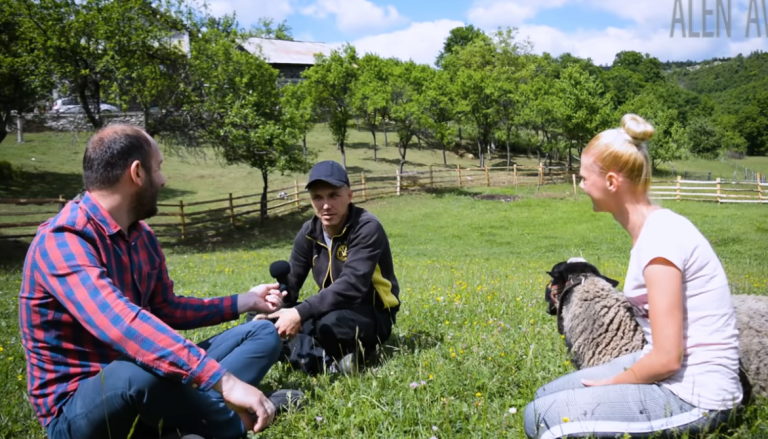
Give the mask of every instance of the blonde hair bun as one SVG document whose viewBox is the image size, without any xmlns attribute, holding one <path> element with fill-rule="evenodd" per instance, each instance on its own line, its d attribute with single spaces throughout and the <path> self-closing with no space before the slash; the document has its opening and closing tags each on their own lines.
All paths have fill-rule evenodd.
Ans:
<svg viewBox="0 0 768 439">
<path fill-rule="evenodd" d="M 628 113 L 623 116 L 621 120 L 621 127 L 632 139 L 635 144 L 638 145 L 648 140 L 654 135 L 655 131 L 654 127 L 644 119 L 636 114 Z"/>
</svg>

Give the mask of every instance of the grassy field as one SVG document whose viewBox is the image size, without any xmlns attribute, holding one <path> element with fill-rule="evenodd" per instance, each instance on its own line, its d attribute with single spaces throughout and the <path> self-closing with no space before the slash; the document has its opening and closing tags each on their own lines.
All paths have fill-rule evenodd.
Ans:
<svg viewBox="0 0 768 439">
<path fill-rule="evenodd" d="M 262 437 L 360 437 L 413 438 L 522 437 L 522 411 L 537 387 L 572 369 L 554 320 L 544 312 L 543 291 L 551 265 L 573 256 L 584 256 L 609 276 L 622 281 L 628 259 L 629 237 L 609 216 L 594 214 L 585 195 L 573 196 L 570 184 L 538 187 L 494 188 L 486 192 L 520 195 L 521 199 L 510 203 L 476 200 L 475 191 L 456 190 L 381 199 L 363 204 L 383 221 L 391 242 L 402 293 L 403 307 L 382 363 L 359 378 L 306 377 L 278 365 L 266 376 L 265 388 L 297 387 L 314 394 L 309 405 L 302 411 L 281 417 Z M 288 258 L 293 237 L 309 212 L 268 220 L 264 226 L 237 230 L 215 242 L 197 243 L 164 242 L 170 273 L 180 294 L 206 296 L 239 293 L 258 283 L 269 281 L 268 267 L 271 261 Z M 719 205 L 669 201 L 662 204 L 686 215 L 706 234 L 721 257 L 735 293 L 766 294 L 768 290 L 764 250 L 768 244 L 764 205 Z M 17 296 L 20 286 L 25 243 L 0 240 L 0 393 L 0 438 L 44 438 L 26 397 L 24 359 L 19 341 Z M 2 160 L 10 161 L 20 174 L 14 182 L 0 186 L 0 197 L 73 197 L 80 189 L 82 152 L 87 136 L 67 134 L 29 134 L 22 146 L 7 140 L 0 146 Z M 165 175 L 169 182 L 161 194 L 162 201 L 211 199 L 230 192 L 237 194 L 260 192 L 262 182 L 257 172 L 242 166 L 224 167 L 209 154 L 207 159 L 166 154 Z M 379 147 L 379 161 L 373 162 L 369 133 L 352 131 L 346 159 L 350 172 L 393 173 L 399 161 L 394 134 L 390 134 L 390 147 Z M 691 161 L 674 165 L 676 171 L 733 173 L 734 162 L 758 172 L 768 172 L 768 158 L 748 158 L 737 162 Z M 718 437 L 768 437 L 768 411 L 762 406 L 749 412 L 743 425 Z M 308 138 L 308 146 L 318 151 L 318 159 L 342 160 L 326 130 L 320 126 Z M 410 149 L 405 170 L 421 170 L 442 164 L 441 151 Z M 184 333 L 196 342 L 239 322 Z M 272 175 L 273 188 L 290 185 L 302 175 Z M 449 165 L 476 166 L 478 161 L 448 153 Z M 536 165 L 535 157 L 515 156 L 518 165 Z M 313 294 L 317 288 L 308 279 L 302 294 Z"/>
<path fill-rule="evenodd" d="M 459 191 L 386 198 L 363 205 L 381 219 L 389 234 L 402 291 L 403 308 L 381 364 L 359 377 L 307 377 L 278 364 L 266 377 L 265 388 L 294 387 L 313 394 L 305 410 L 285 415 L 259 437 L 346 437 L 419 438 L 522 437 L 522 411 L 537 387 L 572 369 L 553 317 L 546 314 L 543 296 L 547 269 L 571 256 L 582 256 L 594 263 L 607 275 L 623 281 L 630 244 L 629 236 L 608 216 L 593 213 L 587 197 L 569 195 L 570 185 L 514 189 L 498 188 L 490 192 L 520 195 L 520 200 L 509 202 L 475 200 L 473 192 Z M 269 223 L 261 229 L 241 230 L 219 242 L 198 246 L 165 245 L 170 273 L 179 293 L 200 296 L 224 295 L 241 292 L 258 283 L 269 281 L 268 266 L 272 261 L 289 257 L 291 239 L 307 213 Z M 665 202 L 666 206 L 689 217 L 710 239 L 723 262 L 735 293 L 765 294 L 768 290 L 764 250 L 768 244 L 765 206 Z M 0 413 L 0 438 L 44 438 L 25 396 L 24 364 L 17 324 L 17 299 L 24 246 L 9 246 L 2 253 L 0 280 L 0 391 L 4 397 Z M 715 437 L 767 437 L 768 410 L 762 406 L 749 412 L 743 425 Z M 236 323 L 184 333 L 197 342 Z M 316 292 L 311 280 L 304 285 L 303 296 Z"/>
<path fill-rule="evenodd" d="M 88 136 L 84 133 L 34 133 L 26 135 L 24 144 L 17 144 L 13 138 L 6 139 L 0 147 L 0 159 L 10 162 L 20 173 L 16 182 L 0 186 L 0 198 L 34 198 L 63 196 L 68 199 L 73 197 L 82 189 L 82 155 Z M 236 195 L 260 193 L 263 186 L 260 172 L 243 165 L 225 166 L 210 149 L 181 155 L 171 153 L 160 144 L 165 156 L 163 170 L 168 182 L 161 201 L 171 202 L 201 200 L 218 198 L 231 192 Z M 384 147 L 383 133 L 377 133 L 378 152 L 377 161 L 373 161 L 372 137 L 370 133 L 352 128 L 346 148 L 347 167 L 351 177 L 358 177 L 361 172 L 368 174 L 394 174 L 399 165 L 400 157 L 396 145 L 397 137 L 396 133 L 389 133 L 389 147 Z M 307 140 L 308 149 L 317 152 L 317 160 L 333 159 L 341 163 L 342 157 L 325 126 L 320 125 L 311 132 Z M 425 171 L 429 165 L 443 166 L 442 151 L 423 147 L 420 151 L 414 143 L 407 152 L 404 171 Z M 302 180 L 307 177 L 302 174 L 288 174 L 272 173 L 269 184 L 274 189 L 294 185 L 294 179 Z M 455 169 L 457 163 L 463 167 L 478 166 L 478 160 L 447 151 L 447 164 Z M 515 156 L 515 164 L 535 167 L 538 163 L 534 157 Z M 501 163 L 500 158 L 493 163 Z"/>
</svg>

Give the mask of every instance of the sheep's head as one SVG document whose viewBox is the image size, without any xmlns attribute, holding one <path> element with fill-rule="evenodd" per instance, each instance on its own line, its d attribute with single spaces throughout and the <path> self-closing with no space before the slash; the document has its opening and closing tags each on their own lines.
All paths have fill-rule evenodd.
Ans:
<svg viewBox="0 0 768 439">
<path fill-rule="evenodd" d="M 573 258 L 556 264 L 547 273 L 551 278 L 545 289 L 545 300 L 547 303 L 547 312 L 551 315 L 557 315 L 559 304 L 564 300 L 563 292 L 567 289 L 567 285 L 577 278 L 587 275 L 592 275 L 600 277 L 615 287 L 619 284 L 619 282 L 601 274 L 597 268 L 582 258 Z"/>
</svg>

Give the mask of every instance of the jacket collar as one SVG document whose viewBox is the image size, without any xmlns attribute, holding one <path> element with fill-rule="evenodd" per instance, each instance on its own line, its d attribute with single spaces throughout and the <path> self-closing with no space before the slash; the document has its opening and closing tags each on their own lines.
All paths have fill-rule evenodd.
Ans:
<svg viewBox="0 0 768 439">
<path fill-rule="evenodd" d="M 323 228 L 321 220 L 315 215 L 314 215 L 311 220 L 310 228 L 307 236 L 311 239 L 321 243 L 324 243 Z M 338 236 L 345 234 L 348 229 L 356 222 L 362 209 L 354 205 L 355 204 L 350 201 L 348 213 L 341 231 Z"/>
</svg>

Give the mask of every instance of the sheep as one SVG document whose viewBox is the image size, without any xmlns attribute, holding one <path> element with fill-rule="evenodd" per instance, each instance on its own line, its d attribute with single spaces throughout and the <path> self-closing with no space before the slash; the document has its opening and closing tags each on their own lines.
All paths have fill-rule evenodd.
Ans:
<svg viewBox="0 0 768 439">
<path fill-rule="evenodd" d="M 600 365 L 622 355 L 641 350 L 645 343 L 643 331 L 635 319 L 631 306 L 622 293 L 618 294 L 616 288 L 619 282 L 600 274 L 596 267 L 581 259 L 573 258 L 565 262 L 557 263 L 549 273 L 553 280 L 546 286 L 545 299 L 548 304 L 547 312 L 552 315 L 557 315 L 558 332 L 565 337 L 565 342 L 571 356 L 571 363 L 578 369 Z"/>
<path fill-rule="evenodd" d="M 558 263 L 547 273 L 552 279 L 544 290 L 548 313 L 557 317 L 558 332 L 564 337 L 573 365 L 578 369 L 599 365 L 625 354 L 641 350 L 646 342 L 641 328 L 634 315 L 633 309 L 623 294 L 616 289 L 618 282 L 601 274 L 595 266 L 580 258 L 572 258 L 567 261 Z M 740 376 L 744 390 L 744 402 L 749 403 L 754 395 L 768 396 L 768 358 L 764 358 L 768 349 L 768 296 L 733 295 L 739 333 L 740 355 Z"/>
</svg>

